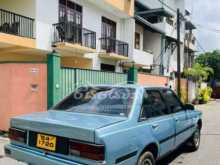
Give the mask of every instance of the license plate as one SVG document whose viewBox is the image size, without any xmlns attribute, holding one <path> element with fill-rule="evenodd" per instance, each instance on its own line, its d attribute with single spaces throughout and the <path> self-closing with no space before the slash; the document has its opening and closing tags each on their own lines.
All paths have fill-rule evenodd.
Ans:
<svg viewBox="0 0 220 165">
<path fill-rule="evenodd" d="M 37 137 L 37 144 L 36 144 L 38 148 L 45 149 L 49 151 L 56 151 L 56 143 L 57 139 L 56 137 L 42 134 L 38 134 Z"/>
</svg>

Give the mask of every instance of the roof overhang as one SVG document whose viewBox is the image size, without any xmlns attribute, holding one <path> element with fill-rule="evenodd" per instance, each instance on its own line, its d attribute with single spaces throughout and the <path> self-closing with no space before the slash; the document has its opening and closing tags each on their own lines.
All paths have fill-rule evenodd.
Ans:
<svg viewBox="0 0 220 165">
<path fill-rule="evenodd" d="M 173 42 L 178 43 L 178 40 L 175 38 L 168 36 L 166 36 L 166 40 L 170 42 Z M 184 44 L 182 43 L 184 42 L 180 41 L 181 44 Z"/>
<path fill-rule="evenodd" d="M 117 61 L 126 60 L 127 60 L 130 58 L 128 57 L 114 53 L 100 52 L 99 55 L 99 57 L 106 59 L 109 59 Z"/>
<path fill-rule="evenodd" d="M 7 61 L 13 61 L 17 60 L 12 58 L 15 56 L 17 56 L 19 60 L 31 60 L 33 56 L 45 56 L 48 52 L 49 51 L 38 49 L 36 46 L 36 40 L 34 39 L 22 37 L 15 35 L 3 33 L 0 33 L 0 53 L 1 53 L 0 61 L 2 61 L 1 59 L 3 59 Z M 21 57 L 22 55 L 22 58 L 19 58 Z M 24 57 L 25 55 L 25 58 L 23 58 Z"/>
<path fill-rule="evenodd" d="M 196 28 L 196 26 L 190 21 L 186 21 L 185 26 L 186 26 L 186 30 L 195 30 Z"/>
<path fill-rule="evenodd" d="M 165 31 L 161 30 L 163 29 L 160 29 L 156 26 L 149 22 L 144 18 L 138 15 L 135 15 L 135 18 L 137 22 L 145 26 L 145 28 L 152 32 L 160 33 L 161 34 L 165 34 Z"/>
<path fill-rule="evenodd" d="M 62 56 L 84 56 L 84 54 L 89 53 L 94 53 L 97 51 L 94 49 L 83 46 L 79 44 L 74 44 L 66 42 L 57 42 L 59 43 L 54 43 L 53 48 L 54 46 L 54 48 L 57 52 L 61 53 Z"/>
<path fill-rule="evenodd" d="M 163 8 L 155 8 L 157 9 L 153 9 L 142 11 L 136 12 L 136 14 L 141 16 L 148 17 L 160 16 L 169 17 L 173 17 L 174 15 L 170 12 L 166 10 Z"/>
</svg>

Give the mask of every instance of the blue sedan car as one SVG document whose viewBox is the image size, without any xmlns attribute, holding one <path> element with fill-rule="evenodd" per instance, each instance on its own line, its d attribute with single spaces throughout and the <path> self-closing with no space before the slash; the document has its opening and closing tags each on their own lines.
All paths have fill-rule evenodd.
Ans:
<svg viewBox="0 0 220 165">
<path fill-rule="evenodd" d="M 5 152 L 7 156 L 31 165 L 128 165 L 155 165 L 155 162 L 176 149 L 181 145 L 187 143 L 189 147 L 194 150 L 198 150 L 200 143 L 200 133 L 202 126 L 201 113 L 195 110 L 192 105 L 184 105 L 173 92 L 169 88 L 155 87 L 131 86 L 89 86 L 80 88 L 62 101 L 51 110 L 47 112 L 31 114 L 14 118 L 11 121 L 11 127 L 9 131 L 9 136 L 11 143 L 5 147 Z"/>
</svg>

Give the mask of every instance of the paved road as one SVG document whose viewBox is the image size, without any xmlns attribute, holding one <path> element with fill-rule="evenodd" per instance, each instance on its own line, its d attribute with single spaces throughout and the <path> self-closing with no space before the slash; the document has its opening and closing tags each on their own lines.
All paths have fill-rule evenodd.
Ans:
<svg viewBox="0 0 220 165">
<path fill-rule="evenodd" d="M 220 100 L 218 100 L 207 104 L 198 106 L 197 108 L 203 112 L 203 123 L 202 136 L 200 149 L 196 152 L 192 153 L 188 151 L 186 147 L 183 147 L 173 154 L 172 154 L 158 164 L 161 165 L 170 165 L 168 164 L 175 165 L 220 165 Z"/>
<path fill-rule="evenodd" d="M 8 140 L 6 139 L 4 139 L 0 137 L 0 165 L 26 165 L 24 164 L 11 159 L 4 157 L 3 147 L 5 143 L 6 145 L 8 142 Z"/>
<path fill-rule="evenodd" d="M 202 135 L 201 148 L 196 152 L 192 153 L 188 151 L 186 147 L 183 147 L 178 150 L 173 154 L 172 154 L 165 159 L 159 162 L 158 161 L 158 165 L 220 165 L 220 100 L 218 100 L 205 105 L 198 106 L 198 110 L 199 108 L 203 113 L 203 126 Z M 8 141 L 0 138 L 0 165 L 25 165 L 23 164 L 18 162 L 4 157 L 3 150 L 3 145 L 7 143 Z"/>
</svg>

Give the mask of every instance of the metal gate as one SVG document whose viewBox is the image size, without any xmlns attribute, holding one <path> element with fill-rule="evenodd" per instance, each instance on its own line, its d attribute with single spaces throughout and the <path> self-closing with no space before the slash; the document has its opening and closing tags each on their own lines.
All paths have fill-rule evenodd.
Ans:
<svg viewBox="0 0 220 165">
<path fill-rule="evenodd" d="M 115 84 L 127 84 L 127 74 L 111 72 L 107 72 L 94 70 L 90 70 L 74 68 L 61 68 L 61 98 L 63 98 L 70 94 L 71 93 L 77 88 L 81 86 L 87 85 L 91 85 L 110 84 L 108 85 Z"/>
</svg>

